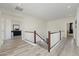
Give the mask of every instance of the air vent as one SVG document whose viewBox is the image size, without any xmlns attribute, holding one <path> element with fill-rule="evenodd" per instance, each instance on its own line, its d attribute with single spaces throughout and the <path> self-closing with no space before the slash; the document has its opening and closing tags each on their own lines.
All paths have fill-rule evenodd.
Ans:
<svg viewBox="0 0 79 59">
<path fill-rule="evenodd" d="M 22 8 L 18 6 L 17 5 L 15 9 L 19 11 L 23 11 L 23 8 Z"/>
</svg>

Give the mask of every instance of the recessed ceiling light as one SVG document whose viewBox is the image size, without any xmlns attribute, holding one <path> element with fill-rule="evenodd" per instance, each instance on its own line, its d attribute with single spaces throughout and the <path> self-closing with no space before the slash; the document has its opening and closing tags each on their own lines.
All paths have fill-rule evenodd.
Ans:
<svg viewBox="0 0 79 59">
<path fill-rule="evenodd" d="M 67 6 L 67 8 L 71 8 L 71 6 Z"/>
</svg>

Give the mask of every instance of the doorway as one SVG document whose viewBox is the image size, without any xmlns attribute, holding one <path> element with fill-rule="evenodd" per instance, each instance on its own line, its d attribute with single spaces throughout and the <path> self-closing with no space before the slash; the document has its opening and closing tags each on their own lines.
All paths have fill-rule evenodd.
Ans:
<svg viewBox="0 0 79 59">
<path fill-rule="evenodd" d="M 73 37 L 73 23 L 68 23 L 67 26 L 67 37 Z"/>
</svg>

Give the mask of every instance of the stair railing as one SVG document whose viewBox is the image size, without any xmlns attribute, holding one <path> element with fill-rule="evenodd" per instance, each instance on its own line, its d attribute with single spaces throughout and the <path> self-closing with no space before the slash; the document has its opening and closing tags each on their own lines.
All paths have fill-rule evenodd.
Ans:
<svg viewBox="0 0 79 59">
<path fill-rule="evenodd" d="M 26 31 L 24 32 L 30 33 L 34 33 L 34 42 L 36 45 L 36 36 L 37 36 L 42 39 L 46 44 L 48 42 L 40 36 L 36 31 Z"/>
<path fill-rule="evenodd" d="M 52 32 L 48 31 L 48 51 L 49 53 L 52 47 L 51 46 L 51 34 L 60 33 L 60 38 L 59 38 L 61 41 L 61 31 L 56 32 Z M 54 47 L 58 42 L 53 46 Z"/>
<path fill-rule="evenodd" d="M 36 35 L 40 38 L 46 43 L 47 43 L 46 39 L 42 38 L 37 32 Z"/>
<path fill-rule="evenodd" d="M 34 35 L 34 43 L 36 43 L 36 31 L 25 31 L 23 32 L 29 33 L 33 33 Z"/>
<path fill-rule="evenodd" d="M 48 48 L 48 52 L 50 52 L 51 48 L 51 34 L 60 33 L 60 41 L 61 39 L 61 31 L 56 32 L 52 32 L 48 31 L 48 37 L 47 41 L 43 38 L 35 31 L 26 31 L 24 32 L 30 33 L 34 33 L 34 42 L 36 45 L 36 38 L 37 36 L 42 39 L 46 44 L 47 42 Z M 53 46 L 54 47 L 57 43 Z"/>
</svg>

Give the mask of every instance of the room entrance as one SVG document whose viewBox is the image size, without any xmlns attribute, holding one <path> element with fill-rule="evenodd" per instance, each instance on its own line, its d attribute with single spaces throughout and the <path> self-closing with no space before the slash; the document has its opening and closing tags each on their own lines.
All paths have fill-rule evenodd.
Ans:
<svg viewBox="0 0 79 59">
<path fill-rule="evenodd" d="M 67 37 L 73 37 L 73 23 L 68 23 L 67 26 Z"/>
</svg>

